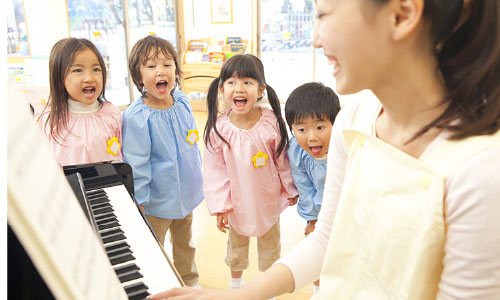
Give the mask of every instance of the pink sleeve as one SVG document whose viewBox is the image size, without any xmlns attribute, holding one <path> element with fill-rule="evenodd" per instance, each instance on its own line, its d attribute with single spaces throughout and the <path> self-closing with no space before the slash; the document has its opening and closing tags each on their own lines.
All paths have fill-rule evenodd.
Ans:
<svg viewBox="0 0 500 300">
<path fill-rule="evenodd" d="M 221 143 L 224 143 L 219 139 L 214 137 L 214 133 L 212 130 L 210 137 L 212 144 L 208 143 L 206 148 L 204 149 L 203 166 L 203 190 L 208 209 L 211 215 L 232 211 L 231 192 L 230 184 L 222 147 Z"/>
<path fill-rule="evenodd" d="M 500 148 L 499 146 L 482 151 L 468 160 L 449 176 L 446 185 L 446 214 L 447 236 L 445 246 L 444 266 L 439 286 L 438 299 L 500 299 L 500 190 L 499 177 L 500 163 Z"/>
<path fill-rule="evenodd" d="M 119 141 L 119 145 L 123 145 L 122 140 L 122 129 L 123 119 L 122 114 L 120 111 L 118 117 L 119 121 L 119 125 L 116 130 L 116 135 L 115 135 Z M 120 148 L 119 153 L 117 156 L 117 159 L 123 160 L 122 148 Z"/>
<path fill-rule="evenodd" d="M 281 196 L 284 198 L 291 198 L 296 197 L 298 193 L 293 181 L 290 164 L 288 158 L 287 152 L 288 151 L 284 150 L 279 157 L 276 158 L 276 166 L 281 182 L 282 189 L 281 190 Z"/>
</svg>

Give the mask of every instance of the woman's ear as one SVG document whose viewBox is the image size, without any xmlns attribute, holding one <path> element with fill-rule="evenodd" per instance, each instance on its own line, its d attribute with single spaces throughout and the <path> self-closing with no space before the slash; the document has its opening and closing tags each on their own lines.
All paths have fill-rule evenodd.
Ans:
<svg viewBox="0 0 500 300">
<path fill-rule="evenodd" d="M 405 38 L 415 30 L 422 21 L 424 6 L 424 0 L 393 0 L 391 4 L 392 12 L 391 26 L 392 28 L 392 38 L 397 41 Z"/>
</svg>

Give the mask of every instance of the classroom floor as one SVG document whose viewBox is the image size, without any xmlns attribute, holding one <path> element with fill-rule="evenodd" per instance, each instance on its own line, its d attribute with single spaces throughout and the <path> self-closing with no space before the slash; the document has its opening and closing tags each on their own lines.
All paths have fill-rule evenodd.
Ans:
<svg viewBox="0 0 500 300">
<path fill-rule="evenodd" d="M 196 262 L 200 278 L 199 284 L 202 288 L 215 289 L 229 289 L 230 272 L 229 268 L 225 265 L 224 260 L 226 251 L 227 233 L 220 232 L 216 226 L 216 218 L 209 215 L 205 202 L 203 202 L 194 210 L 193 233 L 193 239 L 196 249 Z M 281 255 L 284 255 L 304 238 L 303 232 L 305 225 L 305 221 L 300 218 L 295 206 L 287 208 L 280 216 L 281 238 L 281 242 L 282 246 Z M 250 265 L 248 269 L 244 271 L 244 282 L 249 281 L 260 273 L 257 266 L 256 238 L 252 238 L 250 245 L 250 253 L 249 255 Z M 312 283 L 304 288 L 293 293 L 283 295 L 276 298 L 279 300 L 308 300 L 312 295 Z M 207 116 L 206 112 L 195 111 L 194 113 L 201 139 L 205 125 Z M 199 145 L 203 154 L 203 140 Z M 164 245 L 168 249 L 170 245 Z"/>
</svg>

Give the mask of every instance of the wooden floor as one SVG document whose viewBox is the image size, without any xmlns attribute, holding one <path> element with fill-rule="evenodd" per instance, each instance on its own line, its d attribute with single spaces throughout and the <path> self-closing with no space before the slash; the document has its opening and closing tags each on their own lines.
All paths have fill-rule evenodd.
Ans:
<svg viewBox="0 0 500 300">
<path fill-rule="evenodd" d="M 196 249 L 196 261 L 200 277 L 200 285 L 202 288 L 217 289 L 229 289 L 230 272 L 229 268 L 225 265 L 224 260 L 226 250 L 227 234 L 220 232 L 216 226 L 216 218 L 209 215 L 205 202 L 203 202 L 194 210 L 193 233 L 193 239 Z M 281 255 L 285 254 L 304 238 L 303 232 L 305 225 L 305 221 L 299 217 L 295 206 L 286 209 L 281 215 L 281 238 L 282 250 Z M 260 273 L 257 266 L 256 238 L 252 238 L 250 246 L 250 265 L 243 275 L 244 281 L 249 281 Z M 276 299 L 285 300 L 304 300 L 309 299 L 312 295 L 312 283 L 306 287 L 293 293 L 280 296 Z M 201 140 L 206 120 L 206 112 L 194 112 Z M 204 145 L 202 141 L 199 145 L 201 152 Z M 170 245 L 165 245 L 168 250 Z"/>
</svg>

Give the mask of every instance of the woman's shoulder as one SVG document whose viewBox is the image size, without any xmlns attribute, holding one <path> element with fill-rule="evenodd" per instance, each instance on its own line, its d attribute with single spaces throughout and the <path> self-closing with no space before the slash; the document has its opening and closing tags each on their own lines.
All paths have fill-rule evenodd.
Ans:
<svg viewBox="0 0 500 300">
<path fill-rule="evenodd" d="M 348 129 L 358 130 L 369 134 L 370 133 L 374 122 L 381 108 L 381 105 L 378 99 L 374 96 L 357 94 L 356 97 L 349 101 L 339 112 L 335 120 L 334 127 L 341 130 Z"/>
</svg>

